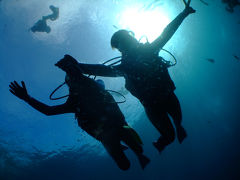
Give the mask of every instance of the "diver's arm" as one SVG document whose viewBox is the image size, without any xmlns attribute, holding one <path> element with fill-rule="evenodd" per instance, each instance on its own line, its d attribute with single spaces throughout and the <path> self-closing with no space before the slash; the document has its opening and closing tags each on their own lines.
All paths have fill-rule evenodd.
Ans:
<svg viewBox="0 0 240 180">
<path fill-rule="evenodd" d="M 48 116 L 53 115 L 55 115 L 67 113 L 73 113 L 73 110 L 71 110 L 71 105 L 70 107 L 68 103 L 66 103 L 59 105 L 53 106 L 49 106 L 39 101 L 34 98 L 29 96 L 30 97 L 26 100 L 24 101 L 26 102 L 35 109 L 40 112 Z"/>
<path fill-rule="evenodd" d="M 195 10 L 193 8 L 189 7 L 189 3 L 184 10 L 169 24 L 167 26 L 162 33 L 156 40 L 151 43 L 151 49 L 152 47 L 155 51 L 159 51 L 169 40 L 177 30 L 178 28 L 186 17 L 190 14 L 193 13 L 195 13 Z"/>
<path fill-rule="evenodd" d="M 21 86 L 15 81 L 9 85 L 10 89 L 9 89 L 12 94 L 28 103 L 31 106 L 35 109 L 42 113 L 46 115 L 54 115 L 73 112 L 73 111 L 68 101 L 65 103 L 61 105 L 53 106 L 49 106 L 33 98 L 28 95 L 26 87 L 24 82 L 23 81 L 21 82 L 22 86 Z"/>
<path fill-rule="evenodd" d="M 71 73 L 72 69 L 68 67 L 72 67 L 72 65 L 75 65 L 81 73 L 86 74 L 92 75 L 101 76 L 113 77 L 122 76 L 120 65 L 114 66 L 108 66 L 101 64 L 90 64 L 78 63 L 78 61 L 70 55 L 66 54 L 64 57 L 55 64 L 57 66 L 63 70 L 68 73 Z M 68 70 L 71 69 L 70 71 Z"/>
<path fill-rule="evenodd" d="M 80 63 L 78 64 L 84 74 L 94 75 L 99 76 L 111 77 L 115 77 L 122 76 L 122 74 L 120 70 L 119 65 L 115 66 L 108 66 L 100 64 L 86 64 Z"/>
</svg>

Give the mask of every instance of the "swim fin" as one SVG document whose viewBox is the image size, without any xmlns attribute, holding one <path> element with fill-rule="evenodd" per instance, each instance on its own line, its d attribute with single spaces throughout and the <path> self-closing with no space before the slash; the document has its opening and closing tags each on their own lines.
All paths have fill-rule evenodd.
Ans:
<svg viewBox="0 0 240 180">
<path fill-rule="evenodd" d="M 140 164 L 143 170 L 147 165 L 148 164 L 150 163 L 150 159 L 146 156 L 142 154 L 139 154 L 138 157 Z"/>
<path fill-rule="evenodd" d="M 123 126 L 124 129 L 129 130 L 130 133 L 131 131 L 131 133 L 134 137 L 137 142 L 142 145 L 143 143 L 140 137 L 134 129 L 129 126 L 125 126 L 127 125 Z"/>
<path fill-rule="evenodd" d="M 183 140 L 187 137 L 187 134 L 185 130 L 181 125 L 180 127 L 176 128 L 177 133 L 177 137 L 180 144 L 184 141 Z"/>
<path fill-rule="evenodd" d="M 161 144 L 158 142 L 153 142 L 154 147 L 155 147 L 159 152 L 160 153 L 165 149 L 166 145 Z"/>
</svg>

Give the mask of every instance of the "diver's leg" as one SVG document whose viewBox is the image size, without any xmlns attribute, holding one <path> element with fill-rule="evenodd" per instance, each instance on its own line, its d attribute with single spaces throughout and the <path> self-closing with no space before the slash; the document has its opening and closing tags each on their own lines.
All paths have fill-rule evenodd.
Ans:
<svg viewBox="0 0 240 180">
<path fill-rule="evenodd" d="M 169 144 L 173 142 L 175 138 L 175 131 L 172 124 L 164 107 L 162 107 L 164 106 L 159 104 L 157 105 L 156 105 L 145 107 L 145 110 L 147 115 L 149 119 L 155 127 L 160 133 L 161 135 L 159 139 L 155 142 L 153 144 L 158 150 L 160 152 Z"/>
<path fill-rule="evenodd" d="M 113 159 L 117 164 L 120 169 L 122 170 L 126 170 L 130 168 L 130 162 L 127 158 L 123 151 L 122 147 L 121 147 L 119 138 L 113 137 L 116 135 L 109 134 L 105 136 L 107 137 L 102 138 L 102 140 L 101 141 L 106 150 Z"/>
<path fill-rule="evenodd" d="M 134 129 L 130 128 L 122 128 L 120 135 L 122 141 L 124 141 L 134 152 L 137 156 L 139 161 L 142 168 L 143 170 L 150 161 L 150 159 L 144 155 L 143 154 L 143 149 L 141 143 L 142 145 L 142 143 L 138 135 L 135 131 Z"/>
<path fill-rule="evenodd" d="M 167 111 L 170 115 L 172 118 L 176 128 L 177 136 L 178 139 L 181 144 L 184 139 L 185 139 L 187 135 L 185 130 L 182 126 L 181 124 L 182 122 L 182 116 L 181 107 L 178 99 L 174 92 L 169 95 L 169 98 L 166 104 Z"/>
</svg>

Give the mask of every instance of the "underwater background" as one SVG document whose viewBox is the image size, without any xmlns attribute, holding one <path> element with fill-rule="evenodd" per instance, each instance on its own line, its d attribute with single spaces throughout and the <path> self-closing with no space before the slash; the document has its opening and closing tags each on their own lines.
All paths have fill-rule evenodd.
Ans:
<svg viewBox="0 0 240 180">
<path fill-rule="evenodd" d="M 169 23 L 185 8 L 181 0 L 50 0 L 46 1 L 30 0 L 0 0 L 0 7 L 0 152 L 0 180 L 93 180 L 97 179 L 112 180 L 126 180 L 131 179 L 146 180 L 203 180 L 240 180 L 240 74 L 240 6 L 236 7 L 232 14 L 225 10 L 226 5 L 219 0 L 192 0 L 191 5 L 197 12 L 186 18 L 174 35 L 164 48 L 173 53 L 179 62 L 168 70 L 177 87 L 175 92 L 180 101 L 183 115 L 183 124 L 189 136 L 180 145 L 177 140 L 166 148 L 160 155 L 151 143 L 158 138 L 159 134 L 149 121 L 140 103 L 129 93 L 124 89 L 124 78 L 108 78 L 96 77 L 105 80 L 106 88 L 122 92 L 128 100 L 123 104 L 119 105 L 126 118 L 127 122 L 139 133 L 143 141 L 145 154 L 151 159 L 150 164 L 142 170 L 133 152 L 129 150 L 124 151 L 132 163 L 129 171 L 121 171 L 105 151 L 102 145 L 79 128 L 73 114 L 50 116 L 45 116 L 11 94 L 8 86 L 11 81 L 25 81 L 29 94 L 35 98 L 49 105 L 57 105 L 65 102 L 65 100 L 51 101 L 48 96 L 58 85 L 64 81 L 65 73 L 53 65 L 66 54 L 70 54 L 80 62 L 87 63 L 102 63 L 106 60 L 119 55 L 117 51 L 110 48 L 110 38 L 115 31 L 123 28 L 134 31 L 137 39 L 146 34 L 150 43 L 159 36 L 165 26 Z M 68 89 L 65 87 L 56 93 L 57 97 L 68 93 Z M 47 30 L 36 28 L 38 22 L 44 24 Z M 161 55 L 167 59 L 172 60 L 171 56 L 163 52 Z M 116 100 L 122 99 L 118 95 L 113 94 Z"/>
</svg>

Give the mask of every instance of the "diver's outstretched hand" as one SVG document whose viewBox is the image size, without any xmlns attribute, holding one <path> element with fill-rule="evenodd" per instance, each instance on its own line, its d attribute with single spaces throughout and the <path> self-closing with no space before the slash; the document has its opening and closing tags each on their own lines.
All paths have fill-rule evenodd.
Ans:
<svg viewBox="0 0 240 180">
<path fill-rule="evenodd" d="M 67 74 L 77 76 L 81 74 L 82 72 L 82 71 L 78 64 L 78 61 L 71 56 L 69 55 L 65 55 L 64 58 L 60 59 L 55 65 L 67 73 Z"/>
<path fill-rule="evenodd" d="M 73 67 L 77 68 L 78 67 L 78 63 L 76 59 L 75 59 L 71 56 L 66 54 L 65 56 L 64 54 L 64 58 L 60 59 L 55 65 L 60 68 L 64 71 L 68 73 L 70 73 L 73 69 Z"/>
<path fill-rule="evenodd" d="M 183 0 L 183 2 L 185 5 L 185 9 L 184 10 L 187 14 L 191 14 L 196 12 L 196 10 L 195 10 L 191 7 L 190 6 L 191 0 L 188 0 L 186 3 L 186 0 Z"/>
<path fill-rule="evenodd" d="M 77 65 L 78 63 L 76 59 L 75 59 L 71 56 L 67 54 L 65 55 L 64 56 L 64 57 L 58 61 L 55 65 L 65 71 L 66 71 L 67 67 L 71 65 Z"/>
<path fill-rule="evenodd" d="M 14 95 L 19 98 L 25 101 L 27 101 L 29 99 L 29 95 L 28 95 L 26 87 L 24 81 L 21 81 L 22 87 L 15 81 L 14 81 L 10 83 L 9 87 L 10 87 L 9 91 Z"/>
</svg>

